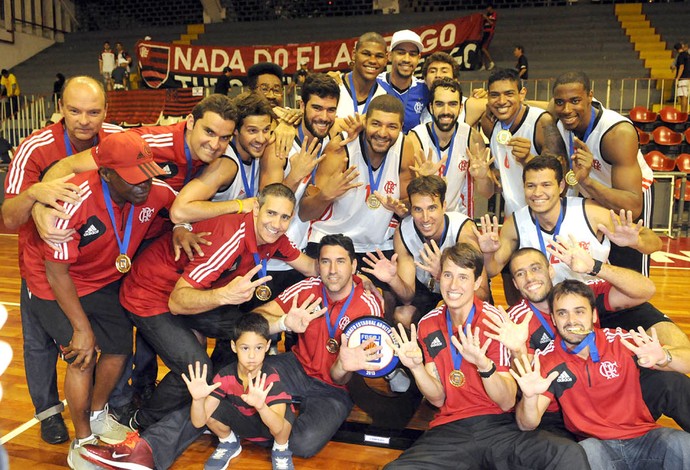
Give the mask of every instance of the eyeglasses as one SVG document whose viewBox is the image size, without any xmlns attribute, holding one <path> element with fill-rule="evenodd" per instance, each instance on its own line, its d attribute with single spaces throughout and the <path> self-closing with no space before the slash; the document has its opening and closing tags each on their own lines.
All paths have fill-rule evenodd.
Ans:
<svg viewBox="0 0 690 470">
<path fill-rule="evenodd" d="M 257 88 L 265 95 L 272 93 L 276 95 L 282 95 L 283 91 L 283 87 L 278 85 L 272 87 L 267 85 L 261 85 Z"/>
</svg>

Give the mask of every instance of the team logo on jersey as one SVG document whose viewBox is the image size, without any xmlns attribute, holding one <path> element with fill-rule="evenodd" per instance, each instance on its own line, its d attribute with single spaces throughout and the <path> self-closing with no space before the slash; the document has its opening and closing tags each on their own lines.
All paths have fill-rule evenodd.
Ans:
<svg viewBox="0 0 690 470">
<path fill-rule="evenodd" d="M 440 329 L 428 335 L 423 341 L 424 342 L 431 357 L 435 358 L 441 350 L 445 349 L 447 345 L 446 341 Z"/>
<path fill-rule="evenodd" d="M 573 381 L 573 378 L 565 371 L 564 371 L 557 377 L 556 381 L 560 383 L 571 382 Z"/>
<path fill-rule="evenodd" d="M 530 348 L 537 350 L 543 350 L 551 343 L 552 339 L 548 334 L 544 327 L 540 325 L 538 329 L 531 335 L 530 340 Z"/>
<path fill-rule="evenodd" d="M 389 180 L 385 183 L 384 188 L 383 188 L 386 194 L 393 194 L 397 185 L 398 184 L 390 180 Z"/>
<path fill-rule="evenodd" d="M 560 398 L 565 391 L 573 387 L 577 381 L 577 378 L 573 372 L 569 370 L 565 363 L 561 363 L 547 373 L 547 377 L 549 375 L 554 371 L 558 371 L 558 375 L 549 388 L 549 391 L 553 393 L 556 398 Z"/>
<path fill-rule="evenodd" d="M 172 162 L 156 162 L 163 171 L 165 171 L 165 175 L 161 175 L 156 177 L 163 180 L 171 178 L 177 175 L 179 170 L 176 164 Z"/>
<path fill-rule="evenodd" d="M 145 207 L 143 208 L 142 208 L 139 214 L 139 220 L 141 223 L 145 223 L 150 221 L 152 217 L 155 212 L 155 209 L 150 207 Z"/>
<path fill-rule="evenodd" d="M 599 367 L 599 373 L 604 377 L 609 380 L 619 377 L 618 366 L 617 362 L 606 361 L 602 361 Z"/>
<path fill-rule="evenodd" d="M 463 159 L 459 161 L 458 165 L 458 169 L 462 172 L 464 172 L 468 170 L 469 165 L 469 161 L 464 159 Z"/>
<path fill-rule="evenodd" d="M 421 114 L 424 108 L 424 105 L 421 101 L 417 101 L 414 105 L 414 110 L 416 114 Z"/>
<path fill-rule="evenodd" d="M 81 236 L 79 244 L 79 247 L 83 247 L 100 238 L 107 230 L 106 225 L 95 216 L 90 216 L 87 220 L 77 231 Z"/>
<path fill-rule="evenodd" d="M 598 171 L 602 171 L 601 163 L 599 160 L 595 159 L 593 159 L 592 163 L 592 167 L 596 170 Z"/>
<path fill-rule="evenodd" d="M 339 320 L 338 326 L 341 331 L 345 329 L 346 327 L 350 322 L 350 320 L 348 316 L 343 316 L 340 321 Z"/>
</svg>

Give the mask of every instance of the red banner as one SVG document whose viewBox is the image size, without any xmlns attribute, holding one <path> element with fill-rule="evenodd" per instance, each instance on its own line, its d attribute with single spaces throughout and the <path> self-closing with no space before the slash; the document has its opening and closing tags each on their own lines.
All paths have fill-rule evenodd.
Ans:
<svg viewBox="0 0 690 470">
<path fill-rule="evenodd" d="M 348 39 L 300 44 L 234 47 L 192 46 L 145 41 L 137 44 L 136 49 L 143 79 L 150 88 L 160 88 L 202 86 L 211 86 L 227 65 L 233 69 L 233 76 L 245 76 L 248 68 L 255 63 L 267 61 L 276 63 L 282 67 L 287 75 L 293 74 L 302 59 L 309 59 L 309 71 L 320 72 L 348 69 L 357 37 Z M 462 67 L 469 70 L 478 52 L 478 43 L 481 38 L 482 18 L 480 13 L 448 21 L 412 29 L 421 36 L 425 56 L 436 51 L 450 52 Z M 392 33 L 383 35 L 389 44 Z"/>
</svg>

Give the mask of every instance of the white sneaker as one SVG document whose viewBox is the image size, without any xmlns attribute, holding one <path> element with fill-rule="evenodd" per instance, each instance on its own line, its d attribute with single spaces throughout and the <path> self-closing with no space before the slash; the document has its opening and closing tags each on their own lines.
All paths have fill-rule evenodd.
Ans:
<svg viewBox="0 0 690 470">
<path fill-rule="evenodd" d="M 127 433 L 133 431 L 128 427 L 123 425 L 116 421 L 108 412 L 108 405 L 106 404 L 105 408 L 98 418 L 91 419 L 90 422 L 92 433 L 102 441 L 108 444 L 116 444 L 125 440 L 127 436 Z"/>
<path fill-rule="evenodd" d="M 94 438 L 82 444 L 82 446 L 77 447 L 77 441 L 76 439 L 72 441 L 70 447 L 67 458 L 68 467 L 74 470 L 92 470 L 103 469 L 103 467 L 93 464 L 82 457 L 82 452 L 84 452 L 83 445 L 90 444 L 97 444 L 98 440 Z"/>
</svg>

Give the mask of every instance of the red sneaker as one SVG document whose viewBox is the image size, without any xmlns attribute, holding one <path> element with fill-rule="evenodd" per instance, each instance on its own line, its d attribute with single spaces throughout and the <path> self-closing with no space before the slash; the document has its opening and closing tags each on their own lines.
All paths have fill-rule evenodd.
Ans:
<svg viewBox="0 0 690 470">
<path fill-rule="evenodd" d="M 114 445 L 87 445 L 83 446 L 82 456 L 91 462 L 105 467 L 115 469 L 138 470 L 154 470 L 154 464 L 152 450 L 148 443 L 135 431 L 127 434 L 127 438 L 121 443 Z"/>
</svg>

